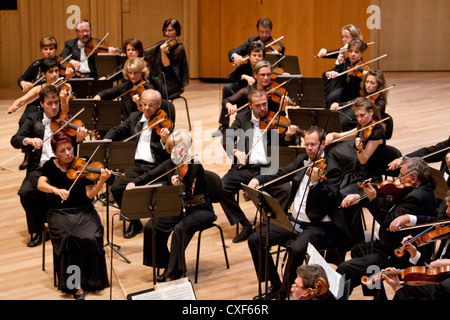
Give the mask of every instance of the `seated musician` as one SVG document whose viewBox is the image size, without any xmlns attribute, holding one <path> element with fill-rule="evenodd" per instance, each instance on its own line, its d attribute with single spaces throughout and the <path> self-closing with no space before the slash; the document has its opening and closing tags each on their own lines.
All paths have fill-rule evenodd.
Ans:
<svg viewBox="0 0 450 320">
<path fill-rule="evenodd" d="M 55 269 L 58 280 L 58 289 L 64 292 L 72 292 L 76 300 L 84 300 L 84 291 L 90 291 L 94 292 L 109 287 L 108 275 L 106 267 L 105 252 L 103 246 L 103 238 L 104 234 L 101 220 L 92 203 L 93 199 L 102 189 L 105 182 L 110 176 L 111 172 L 102 168 L 97 182 L 90 180 L 86 177 L 76 175 L 69 177 L 71 166 L 75 159 L 75 150 L 76 146 L 70 135 L 63 131 L 59 131 L 51 138 L 51 145 L 54 156 L 44 164 L 41 175 L 38 180 L 37 188 L 47 195 L 48 215 L 48 224 L 53 248 Z M 76 288 L 69 288 L 71 275 L 69 267 L 74 265 L 80 268 L 80 282 Z"/>
<path fill-rule="evenodd" d="M 90 56 L 86 52 L 86 45 L 92 44 L 91 31 L 92 31 L 90 22 L 86 19 L 82 19 L 75 24 L 76 37 L 77 38 L 65 41 L 65 46 L 59 55 L 63 59 L 72 54 L 72 56 L 67 60 L 73 65 L 74 69 L 82 74 L 87 78 L 91 78 L 98 79 L 94 53 Z M 115 53 L 116 49 L 112 47 L 108 47 L 108 53 Z M 100 41 L 100 39 L 96 39 L 94 40 Z"/>
<path fill-rule="evenodd" d="M 261 40 L 265 46 L 269 44 L 275 40 L 271 36 L 273 25 L 269 18 L 262 18 L 258 20 L 256 25 L 258 33 L 258 36 L 253 36 L 249 37 L 247 41 L 239 46 L 229 51 L 228 54 L 229 61 L 237 65 L 240 65 L 242 61 L 244 55 L 248 54 L 248 49 L 252 42 L 256 41 Z M 274 45 L 266 48 L 266 52 L 270 52 L 273 54 L 279 54 L 284 55 L 285 49 L 284 45 L 278 40 Z"/>
<path fill-rule="evenodd" d="M 381 268 L 391 267 L 402 268 L 411 265 L 406 257 L 396 257 L 393 252 L 398 247 L 405 236 L 409 235 L 409 231 L 400 231 L 397 218 L 406 214 L 412 217 L 428 216 L 430 218 L 436 217 L 436 202 L 433 190 L 429 181 L 430 175 L 428 164 L 420 158 L 410 158 L 404 162 L 401 168 L 399 177 L 401 184 L 411 184 L 414 188 L 407 194 L 393 199 L 386 197 L 377 196 L 377 190 L 369 183 L 362 185 L 369 201 L 363 200 L 363 205 L 368 208 L 375 220 L 380 225 L 378 238 L 370 242 L 358 244 L 352 248 L 351 253 L 352 259 L 344 262 L 338 266 L 337 271 L 351 280 L 351 291 L 361 283 L 361 277 L 365 275 L 369 266 L 375 265 Z M 360 202 L 360 194 L 353 194 L 345 198 L 341 204 L 344 208 Z M 363 295 L 375 295 L 375 290 L 368 292 L 363 286 Z M 428 248 L 424 245 L 423 254 L 430 254 Z M 380 294 L 384 297 L 385 293 L 383 289 Z"/>
<path fill-rule="evenodd" d="M 297 268 L 297 277 L 292 285 L 291 290 L 294 300 L 335 300 L 332 294 L 329 290 L 328 278 L 323 268 L 319 265 L 315 264 L 309 265 L 302 265 Z M 320 294 L 321 295 L 315 293 L 317 288 L 316 289 L 315 282 L 319 279 L 323 279 L 325 283 L 324 284 L 328 286 L 324 293 Z M 311 295 L 311 298 L 308 297 Z"/>
<path fill-rule="evenodd" d="M 438 280 L 439 284 L 411 285 L 406 282 L 401 286 L 398 275 L 381 275 L 395 292 L 393 300 L 450 300 L 450 273 L 445 272 L 443 278 Z M 412 264 L 419 266 L 423 266 L 427 265 L 431 268 L 450 268 L 450 239 L 443 236 L 443 239 L 435 242 L 435 251 L 433 255 L 430 259 L 424 258 L 413 244 L 408 244 L 406 249 L 410 255 L 410 260 Z M 439 209 L 437 221 L 450 219 L 450 190 L 448 190 L 445 197 L 444 202 L 446 206 Z M 410 223 L 409 218 L 401 216 L 399 220 L 404 221 L 399 225 L 407 225 L 403 223 Z M 381 271 L 394 271 L 399 269 L 393 268 L 387 268 Z M 412 238 L 411 235 L 403 239 L 402 244 Z"/>
<path fill-rule="evenodd" d="M 105 89 L 97 93 L 93 100 L 113 100 L 119 98 L 121 102 L 121 120 L 124 121 L 129 117 L 132 112 L 138 111 L 139 95 L 147 89 L 153 89 L 153 87 L 148 83 L 147 78 L 149 74 L 149 71 L 144 60 L 140 58 L 130 58 L 125 63 L 123 73 L 124 76 L 127 81 L 125 81 L 111 88 Z"/>
<path fill-rule="evenodd" d="M 267 96 L 264 91 L 257 89 L 250 91 L 248 97 L 249 108 L 238 113 L 232 125 L 226 132 L 222 139 L 222 144 L 228 157 L 234 160 L 231 168 L 222 179 L 222 195 L 220 203 L 231 225 L 239 223 L 243 226 L 241 233 L 233 239 L 234 244 L 245 240 L 250 236 L 253 231 L 252 225 L 249 221 L 236 200 L 236 196 L 241 188 L 241 183 L 247 184 L 253 177 L 260 174 L 270 166 L 270 159 L 267 154 L 266 146 L 286 145 L 291 143 L 292 137 L 297 131 L 297 126 L 290 126 L 284 134 L 270 133 L 260 129 L 259 124 L 266 117 L 269 112 Z M 280 202 L 286 201 L 287 195 L 286 185 L 282 186 L 274 186 L 273 193 L 280 197 Z"/>
<path fill-rule="evenodd" d="M 239 65 L 228 77 L 228 81 L 231 82 L 224 85 L 222 91 L 222 101 L 231 96 L 241 89 L 250 86 L 254 85 L 256 81 L 254 77 L 254 70 L 256 63 L 262 60 L 265 56 L 265 49 L 263 43 L 260 41 L 253 41 L 248 48 L 248 54 L 249 58 L 247 63 Z M 215 136 L 221 136 L 229 126 L 229 118 L 225 116 L 228 112 L 228 110 L 223 104 L 222 106 L 219 121 L 220 125 L 219 130 L 212 135 Z"/>
<path fill-rule="evenodd" d="M 289 293 L 289 289 L 296 277 L 296 268 L 304 263 L 309 242 L 317 248 L 347 242 L 350 238 L 342 211 L 338 207 L 341 200 L 338 189 L 342 179 L 342 173 L 337 163 L 325 153 L 325 134 L 322 128 L 312 127 L 305 131 L 306 153 L 298 156 L 294 162 L 284 168 L 280 168 L 275 175 L 258 175 L 250 181 L 249 186 L 253 187 L 262 186 L 272 180 L 299 169 L 312 162 L 324 158 L 326 165 L 324 169 L 317 166 L 299 171 L 285 177 L 275 183 L 282 184 L 291 182 L 292 184 L 287 204 L 283 206 L 293 224 L 292 229 L 288 230 L 272 223 L 269 228 L 268 247 L 276 245 L 285 245 L 290 240 L 288 257 L 282 281 L 281 281 L 272 258 L 269 257 L 268 266 L 268 279 L 271 285 L 267 293 L 269 298 L 285 299 Z M 265 250 L 259 251 L 261 243 L 264 248 L 267 242 L 267 226 L 263 225 L 261 234 L 257 231 L 249 237 L 248 244 L 259 281 L 264 282 L 265 267 L 260 265 L 258 257 L 265 257 Z M 326 170 L 326 178 L 322 176 Z"/>
<path fill-rule="evenodd" d="M 47 215 L 47 210 L 45 194 L 37 189 L 37 183 L 38 179 L 41 174 L 43 164 L 54 155 L 50 145 L 49 137 L 53 134 L 50 126 L 51 120 L 60 114 L 60 109 L 59 90 L 55 86 L 49 85 L 43 87 L 39 93 L 39 99 L 42 110 L 29 114 L 27 118 L 18 130 L 16 134 L 11 137 L 11 145 L 17 149 L 27 146 L 30 156 L 26 175 L 18 192 L 22 206 L 25 211 L 27 221 L 28 231 L 31 236 L 31 240 L 27 244 L 28 247 L 34 247 L 42 243 L 42 235 Z M 87 135 L 87 130 L 84 128 L 79 128 L 76 139 L 80 143 Z"/>
<path fill-rule="evenodd" d="M 186 209 L 185 218 L 185 232 L 183 228 L 182 212 L 177 216 L 156 218 L 155 220 L 150 219 L 145 226 L 144 235 L 144 265 L 160 268 L 164 268 L 164 272 L 156 280 L 160 282 L 177 279 L 183 275 L 183 253 L 195 233 L 209 226 L 217 219 L 208 194 L 203 166 L 198 160 L 192 159 L 188 152 L 191 145 L 191 139 L 186 130 L 175 130 L 172 139 L 172 134 L 167 143 L 167 151 L 171 151 L 172 157 L 155 168 L 134 179 L 136 185 L 143 185 L 162 176 L 166 184 L 176 186 L 181 184 L 185 186 L 184 204 Z M 153 265 L 152 240 L 152 227 L 155 227 L 156 265 Z M 171 233 L 170 251 L 167 245 Z M 126 188 L 133 187 L 134 183 Z M 175 169 L 179 164 L 180 168 Z"/>
<path fill-rule="evenodd" d="M 148 127 L 149 121 L 153 120 L 160 110 L 167 114 L 167 115 L 174 127 L 175 119 L 175 110 L 174 105 L 165 100 L 162 100 L 159 92 L 152 89 L 148 89 L 143 92 L 140 98 L 140 111 L 132 112 L 128 118 L 119 125 L 109 130 L 104 137 L 104 139 L 110 139 L 113 141 L 122 141 L 142 131 L 140 134 L 133 137 L 131 141 L 137 142 L 135 157 L 134 168 L 130 170 L 125 170 L 125 178 L 116 177 L 111 186 L 111 192 L 117 205 L 121 207 L 123 193 L 128 183 L 138 176 L 156 167 L 171 156 L 165 150 L 165 144 L 170 133 L 168 127 L 161 129 L 160 136 L 154 129 L 141 131 Z M 129 227 L 124 234 L 124 238 L 132 238 L 142 231 L 142 224 L 140 220 L 131 220 Z"/>
</svg>

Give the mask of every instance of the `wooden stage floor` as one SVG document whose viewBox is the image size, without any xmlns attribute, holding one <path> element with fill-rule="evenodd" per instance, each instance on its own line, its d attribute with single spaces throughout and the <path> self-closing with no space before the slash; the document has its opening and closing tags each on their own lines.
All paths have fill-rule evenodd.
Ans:
<svg viewBox="0 0 450 320">
<path fill-rule="evenodd" d="M 42 247 L 29 248 L 25 245 L 29 240 L 24 213 L 17 192 L 26 172 L 17 170 L 23 158 L 19 156 L 3 165 L 7 170 L 0 171 L 0 204 L 2 219 L 0 219 L 0 300 L 73 300 L 71 295 L 63 294 L 53 287 L 52 251 L 50 242 L 46 242 L 46 271 L 41 271 Z M 448 124 L 450 119 L 450 72 L 424 73 L 386 73 L 387 83 L 396 85 L 389 93 L 389 102 L 386 110 L 393 117 L 395 124 L 393 137 L 387 143 L 407 153 L 423 146 L 432 145 L 448 138 L 450 132 Z M 199 282 L 193 286 L 198 300 L 248 300 L 257 294 L 257 280 L 246 241 L 238 244 L 231 243 L 236 231 L 235 226 L 230 226 L 220 206 L 215 204 L 217 223 L 223 228 L 230 262 L 230 269 L 226 269 L 218 230 L 213 228 L 203 232 L 200 259 Z M 188 101 L 192 125 L 192 134 L 194 142 L 193 153 L 200 153 L 204 167 L 223 176 L 231 166 L 226 161 L 219 139 L 211 137 L 211 133 L 217 129 L 221 95 L 222 84 L 192 80 L 184 94 Z M 113 256 L 112 285 L 112 300 L 123 300 L 130 294 L 153 287 L 152 269 L 142 265 L 143 233 L 132 239 L 124 239 L 122 235 L 122 224 L 116 217 L 113 230 L 114 243 L 121 246 L 121 253 L 132 262 L 127 264 L 116 252 Z M 9 141 L 11 136 L 16 132 L 21 111 L 11 115 L 5 115 L 8 106 L 23 93 L 17 88 L 0 90 L 0 163 L 18 155 L 20 151 L 13 149 Z M 197 246 L 197 234 L 186 249 L 187 277 L 194 282 L 195 259 Z M 187 119 L 183 101 L 180 99 L 175 101 L 177 113 L 176 128 L 188 128 Z M 110 289 L 95 293 L 87 293 L 86 300 L 110 300 Z M 254 205 L 241 198 L 240 202 L 248 218 L 252 221 L 256 212 Z M 95 205 L 106 227 L 106 209 L 100 202 Z M 349 298 L 352 300 L 365 300 L 358 287 Z M 371 215 L 365 212 L 368 234 L 371 229 Z M 110 249 L 106 248 L 108 272 L 110 272 Z M 110 218 L 118 209 L 111 208 Z"/>
</svg>

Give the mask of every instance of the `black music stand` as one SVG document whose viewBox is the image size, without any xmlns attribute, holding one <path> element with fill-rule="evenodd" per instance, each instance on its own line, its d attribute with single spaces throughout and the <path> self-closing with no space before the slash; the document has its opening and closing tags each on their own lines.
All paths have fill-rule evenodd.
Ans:
<svg viewBox="0 0 450 320">
<path fill-rule="evenodd" d="M 92 78 L 73 78 L 68 82 L 72 87 L 72 91 L 74 96 L 78 99 L 91 99 L 99 92 L 106 89 L 113 87 L 113 80 L 95 80 Z"/>
<path fill-rule="evenodd" d="M 275 81 L 279 84 L 283 83 L 283 82 L 287 81 L 289 82 L 282 87 L 287 91 L 287 93 L 288 97 L 295 102 L 296 105 L 300 105 L 301 97 L 301 80 L 302 76 L 301 75 L 297 76 L 281 75 L 277 77 Z"/>
<path fill-rule="evenodd" d="M 153 219 L 152 228 L 152 254 L 153 276 L 153 283 L 156 284 L 156 248 L 154 224 L 154 219 L 164 217 L 178 216 L 181 214 L 182 204 L 182 195 L 179 191 L 184 192 L 184 186 L 170 186 L 161 186 L 161 184 L 152 185 L 136 187 L 130 190 L 125 190 L 122 199 L 122 214 L 130 220 L 142 219 L 147 218 Z M 182 250 L 184 253 L 184 245 Z"/>
<path fill-rule="evenodd" d="M 265 58 L 264 60 L 268 61 L 272 65 L 279 61 L 274 67 L 278 67 L 282 68 L 284 72 L 290 73 L 292 75 L 301 75 L 299 63 L 298 56 L 290 55 L 284 55 L 284 56 L 273 54 L 266 54 Z"/>
<path fill-rule="evenodd" d="M 69 107 L 71 114 L 75 114 L 84 107 L 86 109 L 76 118 L 82 121 L 87 129 L 97 131 L 105 132 L 121 123 L 121 106 L 120 101 L 102 100 L 88 100 L 76 99 L 69 102 Z"/>
<path fill-rule="evenodd" d="M 340 114 L 324 108 L 320 109 L 316 108 L 288 108 L 287 111 L 288 116 L 292 124 L 296 125 L 302 128 L 308 128 L 311 126 L 317 126 L 327 130 L 327 132 L 340 132 L 342 131 L 341 127 Z"/>
<path fill-rule="evenodd" d="M 265 296 L 267 300 L 268 280 L 269 238 L 270 226 L 271 222 L 289 231 L 296 233 L 296 229 L 293 229 L 293 225 L 278 201 L 263 190 L 264 186 L 262 185 L 260 189 L 255 189 L 241 183 L 241 184 L 245 191 L 260 213 L 260 220 L 262 226 L 262 218 L 266 218 L 267 229 L 265 259 Z M 260 299 L 261 297 L 261 281 L 258 281 L 258 293 Z M 261 279 L 261 271 L 258 269 L 258 279 Z M 262 258 L 260 254 L 259 261 L 261 266 Z M 262 236 L 262 229 L 260 226 L 260 236 Z M 263 244 L 259 241 L 260 247 Z M 262 252 L 261 247 L 260 248 L 260 253 Z"/>
<path fill-rule="evenodd" d="M 448 190 L 448 185 L 443 176 L 442 172 L 434 168 L 429 166 L 430 172 L 430 179 L 432 183 L 435 196 L 438 199 L 445 199 L 447 190 Z"/>
<path fill-rule="evenodd" d="M 298 105 L 302 107 L 317 108 L 324 108 L 326 104 L 325 101 L 324 84 L 324 80 L 321 78 L 303 77 L 305 78 L 300 79 L 300 101 Z"/>
<path fill-rule="evenodd" d="M 111 74 L 117 67 L 125 62 L 127 58 L 126 57 L 119 54 L 103 53 L 97 53 L 99 54 L 95 55 L 95 60 L 98 77 L 107 76 Z"/>
<path fill-rule="evenodd" d="M 92 161 L 96 161 L 104 163 L 105 168 L 111 169 L 113 168 L 122 170 L 134 168 L 134 158 L 136 143 L 132 141 L 128 142 L 113 142 L 110 140 L 92 140 L 90 141 L 86 141 L 79 145 L 78 153 L 79 157 L 88 158 L 92 157 Z M 116 251 L 127 263 L 131 262 L 118 250 L 121 247 L 110 242 L 109 231 L 109 185 L 107 180 L 106 187 L 106 222 L 107 242 L 104 246 L 110 246 L 112 250 Z M 96 153 L 92 156 L 93 153 L 99 144 L 100 146 Z"/>
</svg>

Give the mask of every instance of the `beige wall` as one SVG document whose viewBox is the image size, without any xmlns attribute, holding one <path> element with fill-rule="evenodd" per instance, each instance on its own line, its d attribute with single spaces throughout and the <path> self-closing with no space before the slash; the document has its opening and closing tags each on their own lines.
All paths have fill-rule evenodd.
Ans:
<svg viewBox="0 0 450 320">
<path fill-rule="evenodd" d="M 360 27 L 365 40 L 376 41 L 365 56 L 366 60 L 387 53 L 388 57 L 379 61 L 379 67 L 387 71 L 450 70 L 449 47 L 450 7 L 447 0 L 332 0 L 172 0 L 168 1 L 148 0 L 18 0 L 19 7 L 17 11 L 0 11 L 0 67 L 0 87 L 17 87 L 16 80 L 33 61 L 41 57 L 38 43 L 43 36 L 54 35 L 58 42 L 58 52 L 62 50 L 65 40 L 75 38 L 75 32 L 66 28 L 66 21 L 71 15 L 65 11 L 69 5 L 78 5 L 81 9 L 81 17 L 91 20 L 94 36 L 100 38 L 109 32 L 107 40 L 111 45 L 118 46 L 128 37 L 138 37 L 147 48 L 162 39 L 161 27 L 164 20 L 171 17 L 180 20 L 182 27 L 182 42 L 186 45 L 191 78 L 225 78 L 233 69 L 227 58 L 227 51 L 242 43 L 251 35 L 256 35 L 255 23 L 260 17 L 267 16 L 274 22 L 273 36 L 278 37 L 283 36 L 287 55 L 298 55 L 302 74 L 306 76 L 318 76 L 333 65 L 330 60 L 316 59 L 313 57 L 322 46 L 331 49 L 340 47 L 340 27 L 352 22 Z M 365 11 L 370 4 L 378 4 L 381 9 L 381 30 L 369 30 L 365 23 L 370 15 Z"/>
</svg>

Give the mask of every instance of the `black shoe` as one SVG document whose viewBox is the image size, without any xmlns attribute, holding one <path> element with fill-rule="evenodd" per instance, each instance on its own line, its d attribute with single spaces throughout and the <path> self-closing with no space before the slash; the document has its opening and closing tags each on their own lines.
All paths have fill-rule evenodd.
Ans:
<svg viewBox="0 0 450 320">
<path fill-rule="evenodd" d="M 20 164 L 19 169 L 20 170 L 25 170 L 27 167 L 28 166 L 29 152 L 25 152 L 24 159 L 22 163 Z"/>
<path fill-rule="evenodd" d="M 130 239 L 134 237 L 138 234 L 142 232 L 143 228 L 143 226 L 140 220 L 136 221 L 131 221 L 129 227 L 125 233 L 123 235 L 125 239 Z"/>
<path fill-rule="evenodd" d="M 74 292 L 73 295 L 75 300 L 85 300 L 85 296 L 84 292 L 80 294 L 76 294 L 74 290 Z"/>
<path fill-rule="evenodd" d="M 166 280 L 167 274 L 167 270 L 164 270 L 163 274 L 162 274 L 158 276 L 156 281 L 159 282 L 165 282 Z"/>
<path fill-rule="evenodd" d="M 267 296 L 269 300 L 273 299 L 278 297 L 280 289 L 281 288 L 275 288 L 274 286 L 270 286 L 267 291 Z M 261 300 L 265 300 L 266 298 L 266 294 L 264 293 L 262 293 L 261 298 Z M 259 295 L 253 297 L 253 300 L 259 300 Z"/>
<path fill-rule="evenodd" d="M 27 244 L 28 247 L 34 247 L 39 246 L 42 242 L 43 237 L 42 236 L 42 232 L 38 233 L 35 234 L 35 235 L 31 237 L 31 239 Z M 46 230 L 45 235 L 45 241 L 48 241 L 50 237 L 49 234 L 48 230 Z"/>
<path fill-rule="evenodd" d="M 247 240 L 249 237 L 253 232 L 254 231 L 252 227 L 244 227 L 238 236 L 237 236 L 233 239 L 233 243 L 238 243 Z"/>
<path fill-rule="evenodd" d="M 222 126 L 224 125 L 220 126 L 218 130 L 216 130 L 213 134 L 212 132 L 212 137 L 220 137 L 224 135 L 226 130 L 227 128 L 228 130 L 228 126 Z"/>
</svg>

